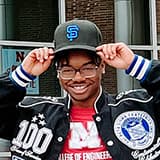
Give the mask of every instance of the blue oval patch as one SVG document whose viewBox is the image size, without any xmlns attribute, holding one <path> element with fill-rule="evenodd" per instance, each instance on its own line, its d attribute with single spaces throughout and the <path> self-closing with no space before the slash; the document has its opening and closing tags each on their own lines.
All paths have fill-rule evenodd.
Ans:
<svg viewBox="0 0 160 160">
<path fill-rule="evenodd" d="M 155 133 L 155 125 L 153 120 L 149 114 L 143 111 L 129 111 L 119 115 L 116 119 L 114 125 L 114 130 L 115 134 L 119 140 L 130 148 L 133 149 L 144 149 L 150 146 L 152 143 L 154 139 Z"/>
</svg>

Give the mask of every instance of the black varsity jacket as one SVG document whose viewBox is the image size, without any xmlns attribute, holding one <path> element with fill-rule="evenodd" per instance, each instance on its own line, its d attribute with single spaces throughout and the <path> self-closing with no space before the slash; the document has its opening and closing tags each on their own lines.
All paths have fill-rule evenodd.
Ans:
<svg viewBox="0 0 160 160">
<path fill-rule="evenodd" d="M 107 147 L 113 159 L 114 160 L 160 160 L 160 82 L 160 61 L 153 60 L 147 72 L 146 78 L 141 81 L 141 85 L 144 89 L 133 90 L 122 92 L 114 96 L 107 93 L 101 89 L 101 92 L 95 103 L 96 114 L 93 116 L 99 133 Z M 7 74 L 0 75 L 0 137 L 11 140 L 11 145 L 10 150 L 12 153 L 12 159 L 25 160 L 57 160 L 62 148 L 70 126 L 69 112 L 70 106 L 70 97 L 68 96 L 63 98 L 41 97 L 29 97 L 25 96 L 25 89 L 17 85 Z"/>
</svg>

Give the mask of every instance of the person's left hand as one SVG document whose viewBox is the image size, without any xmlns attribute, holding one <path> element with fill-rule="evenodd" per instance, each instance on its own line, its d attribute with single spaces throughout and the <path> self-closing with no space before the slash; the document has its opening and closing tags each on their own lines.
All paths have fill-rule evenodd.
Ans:
<svg viewBox="0 0 160 160">
<path fill-rule="evenodd" d="M 128 68 L 132 62 L 134 58 L 135 55 L 134 54 L 132 50 L 130 49 L 129 48 L 126 44 L 122 43 L 113 43 L 109 44 L 106 44 L 99 46 L 96 48 L 97 52 L 97 53 L 105 63 L 115 68 L 120 69 L 128 69 Z"/>
</svg>

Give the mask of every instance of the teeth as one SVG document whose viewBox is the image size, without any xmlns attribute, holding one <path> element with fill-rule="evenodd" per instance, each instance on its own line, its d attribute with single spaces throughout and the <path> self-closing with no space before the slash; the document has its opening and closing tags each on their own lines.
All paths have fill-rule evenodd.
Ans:
<svg viewBox="0 0 160 160">
<path fill-rule="evenodd" d="M 86 87 L 84 86 L 75 86 L 77 87 L 73 87 L 78 90 L 83 89 Z"/>
</svg>

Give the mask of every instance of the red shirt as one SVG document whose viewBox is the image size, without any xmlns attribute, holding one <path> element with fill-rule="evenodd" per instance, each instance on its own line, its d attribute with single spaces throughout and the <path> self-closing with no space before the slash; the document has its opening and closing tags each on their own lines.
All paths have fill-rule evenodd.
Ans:
<svg viewBox="0 0 160 160">
<path fill-rule="evenodd" d="M 70 125 L 70 129 L 61 154 L 60 155 L 59 160 L 112 160 L 112 158 L 102 140 L 99 135 L 94 121 L 92 116 L 96 113 L 93 107 L 87 108 L 82 108 L 75 106 L 73 106 L 71 110 L 70 117 L 71 120 Z"/>
</svg>

